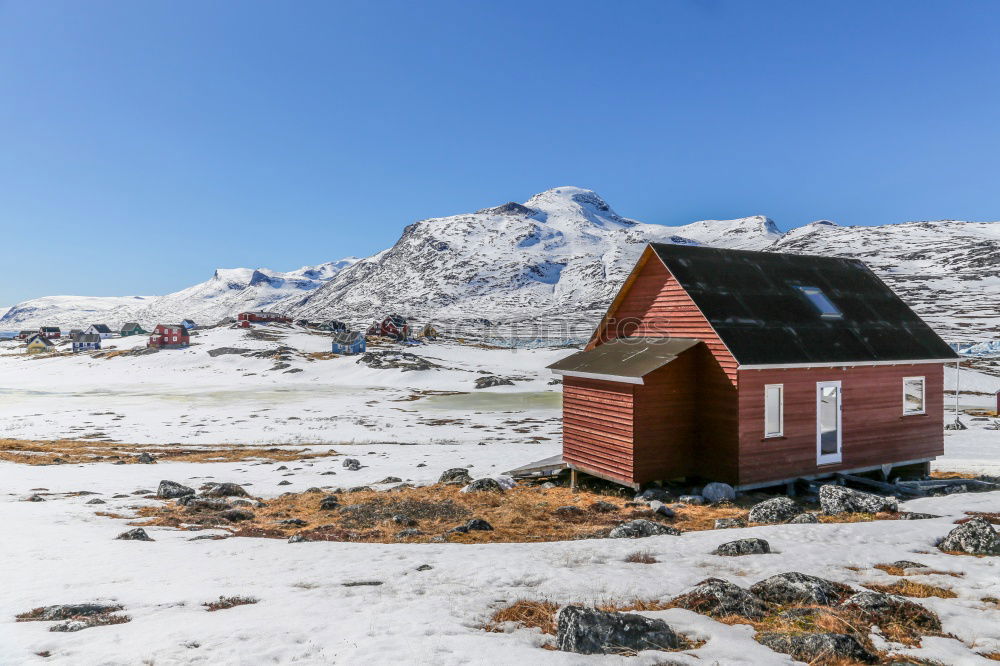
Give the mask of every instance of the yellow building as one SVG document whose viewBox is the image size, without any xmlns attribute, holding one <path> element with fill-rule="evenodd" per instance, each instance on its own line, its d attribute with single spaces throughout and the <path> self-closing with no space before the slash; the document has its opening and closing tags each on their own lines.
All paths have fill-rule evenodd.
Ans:
<svg viewBox="0 0 1000 666">
<path fill-rule="evenodd" d="M 34 354 L 52 351 L 54 344 L 47 338 L 40 335 L 36 335 L 27 343 L 27 354 Z"/>
</svg>

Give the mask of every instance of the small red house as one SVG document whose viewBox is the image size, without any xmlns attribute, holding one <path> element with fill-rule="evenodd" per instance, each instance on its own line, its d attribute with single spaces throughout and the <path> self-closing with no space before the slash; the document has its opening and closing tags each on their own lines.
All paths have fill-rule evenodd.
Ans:
<svg viewBox="0 0 1000 666">
<path fill-rule="evenodd" d="M 842 472 L 889 471 L 895 466 L 925 464 L 943 452 L 943 364 L 957 360 L 955 352 L 859 260 L 659 244 L 648 245 L 585 349 L 548 367 L 563 377 L 563 458 L 570 468 L 636 488 L 651 482 L 687 477 L 726 482 L 743 490 Z"/>
<path fill-rule="evenodd" d="M 401 341 L 409 339 L 411 335 L 411 330 L 407 321 L 403 316 L 396 314 L 390 314 L 380 322 L 375 320 L 367 330 L 365 335 L 377 335 L 392 338 Z"/>
<path fill-rule="evenodd" d="M 189 330 L 180 324 L 172 324 L 168 325 L 158 324 L 149 338 L 147 346 L 163 349 L 171 349 L 187 347 L 190 343 Z"/>
<path fill-rule="evenodd" d="M 266 323 L 270 322 L 285 323 L 292 323 L 292 319 L 279 313 L 262 311 L 239 312 L 237 319 L 241 327 L 247 328 L 251 326 L 251 323 Z"/>
</svg>

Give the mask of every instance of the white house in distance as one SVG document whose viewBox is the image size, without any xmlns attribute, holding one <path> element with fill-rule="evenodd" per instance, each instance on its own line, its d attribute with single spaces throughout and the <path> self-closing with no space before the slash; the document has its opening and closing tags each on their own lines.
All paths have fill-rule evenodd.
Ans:
<svg viewBox="0 0 1000 666">
<path fill-rule="evenodd" d="M 84 334 L 89 335 L 97 335 L 102 339 L 106 339 L 112 337 L 112 331 L 106 324 L 91 324 L 88 328 L 84 330 Z"/>
<path fill-rule="evenodd" d="M 72 337 L 72 352 L 77 353 L 83 351 L 97 350 L 101 349 L 101 335 L 90 333 L 83 333 Z"/>
</svg>

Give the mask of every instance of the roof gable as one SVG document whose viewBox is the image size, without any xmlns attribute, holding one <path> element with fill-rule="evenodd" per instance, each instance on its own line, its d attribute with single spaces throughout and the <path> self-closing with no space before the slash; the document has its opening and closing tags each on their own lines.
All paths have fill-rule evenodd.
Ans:
<svg viewBox="0 0 1000 666">
<path fill-rule="evenodd" d="M 741 365 L 899 361 L 955 358 L 954 351 L 860 260 L 653 243 L 651 248 L 690 296 Z M 800 287 L 816 287 L 839 311 L 841 316 L 826 316 Z"/>
</svg>

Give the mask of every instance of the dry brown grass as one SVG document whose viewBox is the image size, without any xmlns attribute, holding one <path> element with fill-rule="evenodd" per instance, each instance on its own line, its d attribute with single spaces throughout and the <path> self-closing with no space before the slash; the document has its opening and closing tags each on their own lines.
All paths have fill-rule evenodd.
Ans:
<svg viewBox="0 0 1000 666">
<path fill-rule="evenodd" d="M 914 568 L 909 570 L 889 564 L 876 564 L 873 568 L 881 570 L 891 575 L 896 576 L 941 575 L 946 575 L 954 577 L 961 577 L 965 574 L 961 572 L 953 572 L 938 570 L 927 568 Z"/>
<path fill-rule="evenodd" d="M 196 447 L 187 446 L 123 444 L 93 439 L 28 440 L 0 439 L 0 460 L 22 464 L 34 465 L 124 462 L 128 464 L 138 463 L 137 456 L 146 451 L 158 459 L 187 462 L 236 462 L 248 460 L 257 461 L 293 461 L 340 455 L 333 451 L 314 452 L 307 448 L 293 449 L 274 447 L 231 445 L 202 446 Z"/>
<path fill-rule="evenodd" d="M 399 541 L 395 535 L 405 528 L 419 529 L 423 534 L 403 538 L 410 543 L 427 542 L 472 518 L 485 519 L 495 530 L 445 534 L 447 541 L 466 543 L 541 542 L 581 539 L 604 536 L 608 529 L 623 522 L 640 518 L 667 523 L 682 531 L 711 530 L 717 518 L 746 518 L 747 510 L 734 505 L 711 506 L 682 505 L 675 508 L 676 516 L 669 520 L 661 518 L 643 505 L 628 507 L 626 498 L 580 489 L 574 491 L 564 486 L 548 489 L 522 484 L 504 493 L 460 493 L 457 486 L 437 485 L 380 492 L 369 490 L 337 493 L 342 506 L 353 505 L 351 510 L 320 510 L 319 505 L 323 495 L 315 493 L 290 494 L 268 500 L 266 508 L 255 509 L 255 518 L 233 527 L 235 536 L 283 538 L 299 533 L 312 540 L 391 543 Z M 209 514 L 191 514 L 183 507 L 172 504 L 140 509 L 139 514 L 149 521 L 140 524 L 200 529 L 205 526 L 228 525 Z M 589 509 L 597 501 L 612 503 L 617 509 L 606 513 Z M 390 519 L 399 513 L 416 521 L 416 525 L 401 525 Z M 581 510 L 574 515 L 557 515 L 555 509 L 573 505 Z M 279 525 L 280 520 L 299 519 L 307 522 L 305 527 Z M 441 507 L 447 504 L 459 510 L 448 512 L 432 511 L 425 507 Z"/>
<path fill-rule="evenodd" d="M 237 606 L 255 604 L 259 601 L 256 597 L 242 596 L 237 596 L 228 597 L 220 596 L 217 600 L 210 602 L 206 602 L 201 605 L 209 612 L 232 608 Z"/>
<path fill-rule="evenodd" d="M 915 598 L 924 598 L 933 597 L 946 599 L 958 597 L 953 591 L 940 587 L 910 580 L 900 580 L 887 585 L 885 584 L 867 584 L 863 587 L 879 592 L 898 595 Z"/>
<path fill-rule="evenodd" d="M 340 356 L 331 352 L 312 352 L 304 354 L 307 359 L 314 360 L 331 360 Z"/>
<path fill-rule="evenodd" d="M 319 509 L 323 493 L 308 492 L 286 495 L 268 500 L 266 507 L 254 510 L 255 518 L 233 526 L 236 536 L 285 538 L 299 532 L 308 539 L 320 540 L 390 543 L 399 541 L 395 535 L 403 529 L 414 527 L 425 534 L 404 538 L 409 543 L 427 542 L 472 518 L 482 518 L 494 527 L 494 531 L 473 531 L 466 533 L 449 533 L 446 538 L 451 542 L 472 543 L 508 542 L 538 542 L 581 539 L 600 533 L 621 522 L 639 517 L 654 519 L 651 511 L 623 507 L 624 500 L 583 491 L 575 492 L 567 488 L 542 489 L 537 487 L 519 486 L 503 493 L 461 493 L 458 486 L 435 485 L 387 492 L 369 490 L 337 493 L 341 508 L 336 510 Z M 160 506 L 142 508 L 137 512 L 148 520 L 140 524 L 195 528 L 216 523 L 211 515 L 193 514 L 171 501 Z M 618 511 L 602 513 L 588 509 L 589 505 L 599 500 L 610 501 L 618 506 Z M 581 507 L 579 515 L 561 517 L 554 513 L 556 508 L 568 505 Z M 400 513 L 417 522 L 412 526 L 396 523 L 391 517 Z M 307 522 L 305 527 L 279 525 L 278 521 L 296 518 Z"/>
<path fill-rule="evenodd" d="M 555 616 L 559 608 L 557 604 L 544 600 L 540 601 L 536 600 L 520 599 L 495 611 L 484 627 L 489 632 L 502 632 L 508 623 L 514 623 L 525 628 L 538 628 L 543 634 L 556 635 Z"/>
<path fill-rule="evenodd" d="M 658 560 L 652 554 L 647 551 L 638 551 L 630 554 L 623 560 L 628 563 L 653 564 L 658 563 Z"/>
<path fill-rule="evenodd" d="M 991 653 L 979 653 L 979 657 L 980 656 L 988 660 L 1000 661 L 1000 652 L 993 652 Z"/>
</svg>

